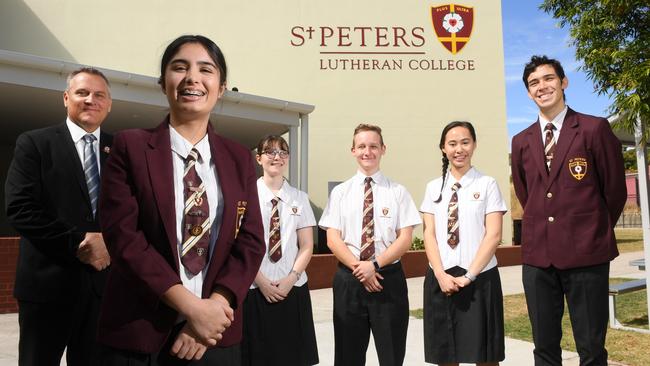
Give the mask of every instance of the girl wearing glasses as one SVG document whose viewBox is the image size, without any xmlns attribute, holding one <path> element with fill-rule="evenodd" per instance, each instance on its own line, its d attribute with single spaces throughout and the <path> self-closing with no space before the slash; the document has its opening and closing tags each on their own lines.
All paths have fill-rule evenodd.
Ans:
<svg viewBox="0 0 650 366">
<path fill-rule="evenodd" d="M 311 258 L 313 249 L 313 228 L 316 224 L 307 194 L 291 186 L 284 178 L 289 161 L 288 144 L 282 137 L 272 135 L 263 138 L 258 144 L 256 159 L 263 170 L 263 175 L 257 182 L 259 201 L 264 227 L 264 237 L 267 249 L 260 268 L 244 303 L 244 339 L 242 343 L 242 358 L 244 366 L 265 365 L 313 365 L 318 363 L 318 357 L 310 297 L 305 270 Z"/>
</svg>

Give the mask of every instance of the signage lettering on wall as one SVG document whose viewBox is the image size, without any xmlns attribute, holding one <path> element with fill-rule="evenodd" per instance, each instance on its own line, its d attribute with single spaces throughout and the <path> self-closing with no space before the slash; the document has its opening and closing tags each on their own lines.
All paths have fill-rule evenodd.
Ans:
<svg viewBox="0 0 650 366">
<path fill-rule="evenodd" d="M 459 58 L 457 54 L 466 47 L 470 40 L 473 28 L 474 11 L 472 7 L 455 4 L 431 6 L 430 11 L 431 26 L 420 26 L 408 27 L 396 25 L 390 26 L 362 25 L 295 25 L 290 30 L 290 44 L 297 48 L 315 44 L 319 49 L 319 70 L 378 70 L 382 71 L 403 70 L 458 71 L 472 71 L 476 69 L 476 60 Z M 451 58 L 437 57 L 440 53 L 451 54 Z"/>
</svg>

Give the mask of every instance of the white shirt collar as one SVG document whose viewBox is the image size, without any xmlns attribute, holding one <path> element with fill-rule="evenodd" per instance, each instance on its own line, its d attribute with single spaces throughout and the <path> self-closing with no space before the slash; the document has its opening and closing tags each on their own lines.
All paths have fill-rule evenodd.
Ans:
<svg viewBox="0 0 650 366">
<path fill-rule="evenodd" d="M 561 130 L 563 123 L 564 120 L 568 110 L 568 106 L 566 104 L 564 108 L 560 113 L 559 113 L 550 121 L 546 120 L 540 113 L 538 116 L 539 121 L 542 132 L 543 135 L 544 133 L 544 129 L 547 123 L 551 123 L 556 127 L 555 131 L 559 132 Z"/>
<path fill-rule="evenodd" d="M 461 186 L 462 187 L 460 188 L 467 187 L 477 178 L 478 174 L 478 173 L 473 166 L 461 177 L 460 181 L 455 178 L 450 172 L 448 172 L 449 176 L 449 180 L 447 186 L 448 190 L 449 188 L 450 190 L 454 183 L 458 182 Z"/>
<path fill-rule="evenodd" d="M 185 160 L 192 148 L 196 148 L 200 155 L 199 163 L 205 163 L 210 161 L 211 156 L 211 152 L 209 143 L 209 139 L 207 134 L 195 145 L 193 145 L 186 139 L 182 136 L 169 124 L 170 132 L 171 146 L 171 150 L 177 154 Z"/>
<path fill-rule="evenodd" d="M 382 171 L 377 171 L 377 172 L 370 176 L 375 184 L 384 185 L 385 185 L 386 181 L 386 177 L 380 172 Z M 362 172 L 358 170 L 353 178 L 356 184 L 365 184 L 365 179 L 367 176 Z"/>
<path fill-rule="evenodd" d="M 67 127 L 71 135 L 74 144 L 76 144 L 88 133 L 82 128 L 75 123 L 67 116 L 66 121 Z M 94 135 L 99 143 L 100 140 L 101 131 L 99 126 L 97 129 L 90 134 Z"/>
<path fill-rule="evenodd" d="M 263 176 L 258 179 L 258 191 L 260 198 L 262 202 L 266 203 L 270 202 L 273 198 L 277 197 L 283 202 L 288 202 L 289 198 L 287 190 L 288 188 L 288 184 L 286 180 L 284 180 L 282 186 L 276 195 L 272 192 L 270 188 L 265 184 Z"/>
</svg>

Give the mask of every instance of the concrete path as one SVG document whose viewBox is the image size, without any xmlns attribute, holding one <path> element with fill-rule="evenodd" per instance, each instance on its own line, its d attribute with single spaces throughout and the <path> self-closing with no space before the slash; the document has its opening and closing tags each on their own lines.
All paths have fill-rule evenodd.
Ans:
<svg viewBox="0 0 650 366">
<path fill-rule="evenodd" d="M 322 366 L 332 366 L 334 351 L 332 316 L 332 289 L 322 289 L 311 291 L 314 319 L 320 359 Z M 2 314 L 0 318 L 0 366 L 17 366 L 18 330 L 18 319 L 17 314 Z M 404 366 L 424 365 L 423 325 L 422 320 L 411 318 L 408 329 L 406 358 Z M 506 338 L 505 348 L 506 352 L 506 359 L 500 365 L 509 366 L 516 366 L 533 365 L 532 351 L 534 347 L 532 343 Z M 643 257 L 643 252 L 623 253 L 611 264 L 610 277 L 644 278 L 645 273 L 629 265 L 629 261 Z M 521 266 L 499 268 L 501 277 L 504 295 L 523 293 L 523 286 L 521 282 Z M 408 279 L 410 309 L 422 308 L 423 277 Z M 564 351 L 563 356 L 565 366 L 579 365 L 577 353 Z M 378 365 L 374 344 L 371 339 L 367 354 L 367 365 Z M 66 364 L 64 359 L 62 365 Z"/>
</svg>

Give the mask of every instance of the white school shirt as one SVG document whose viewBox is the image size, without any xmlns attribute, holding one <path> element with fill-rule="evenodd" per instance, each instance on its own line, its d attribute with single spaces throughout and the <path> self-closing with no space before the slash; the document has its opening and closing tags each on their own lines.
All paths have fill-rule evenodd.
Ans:
<svg viewBox="0 0 650 366">
<path fill-rule="evenodd" d="M 539 123 L 542 133 L 542 143 L 544 147 L 545 142 L 546 134 L 545 128 L 546 124 L 550 122 L 555 126 L 555 130 L 553 130 L 553 138 L 555 143 L 557 144 L 563 123 L 569 107 L 565 105 L 564 109 L 556 116 L 550 121 L 546 120 L 540 113 L 538 116 Z"/>
<path fill-rule="evenodd" d="M 71 136 L 72 140 L 74 144 L 81 163 L 82 169 L 84 168 L 84 151 L 86 143 L 83 137 L 89 133 L 84 130 L 79 126 L 70 120 L 69 116 L 66 120 L 66 124 Z M 94 135 L 96 139 L 95 143 L 92 144 L 93 148 L 97 161 L 98 172 L 101 172 L 101 167 L 99 149 L 101 132 L 99 127 L 90 134 Z"/>
<path fill-rule="evenodd" d="M 494 212 L 506 213 L 507 209 L 496 182 L 494 178 L 482 174 L 473 167 L 459 180 L 461 187 L 458 191 L 459 244 L 453 250 L 447 243 L 448 206 L 452 193 L 451 187 L 458 181 L 448 172 L 447 181 L 444 188 L 441 201 L 437 203 L 433 202 L 439 197 L 442 177 L 435 179 L 427 184 L 424 199 L 420 208 L 420 212 L 434 214 L 436 239 L 444 271 L 457 265 L 467 270 L 475 257 L 485 234 L 485 215 Z M 494 254 L 482 272 L 489 270 L 497 265 L 496 258 Z"/>
<path fill-rule="evenodd" d="M 213 254 L 215 244 L 222 219 L 223 211 L 223 197 L 218 182 L 216 168 L 211 153 L 209 141 L 207 133 L 197 144 L 193 145 L 183 137 L 170 125 L 170 134 L 173 166 L 175 210 L 176 214 L 176 228 L 179 270 L 183 286 L 201 299 L 203 282 Z M 201 273 L 194 275 L 186 270 L 179 255 L 182 251 L 182 227 L 184 216 L 184 186 L 183 179 L 185 167 L 185 160 L 192 148 L 199 150 L 200 157 L 195 165 L 197 173 L 205 185 L 208 199 L 210 221 L 209 256 L 207 265 Z"/>
<path fill-rule="evenodd" d="M 397 230 L 411 226 L 416 226 L 423 223 L 411 196 L 405 187 L 386 178 L 380 171 L 372 175 L 373 209 L 375 240 L 375 256 L 380 256 L 397 238 Z M 357 259 L 360 255 L 363 220 L 363 205 L 366 175 L 358 171 L 356 175 L 335 187 L 332 191 L 327 205 L 319 222 L 319 226 L 324 229 L 332 228 L 341 231 L 341 235 L 348 248 Z"/>
<path fill-rule="evenodd" d="M 264 241 L 267 248 L 259 270 L 271 281 L 279 280 L 287 276 L 293 268 L 299 250 L 297 236 L 297 230 L 308 227 L 317 226 L 309 201 L 307 194 L 291 186 L 285 180 L 277 196 L 280 200 L 278 204 L 280 223 L 281 250 L 282 256 L 278 262 L 272 262 L 268 254 L 270 223 L 272 207 L 272 199 L 276 197 L 272 191 L 265 184 L 263 178 L 259 178 L 257 182 L 259 201 L 264 231 Z M 307 276 L 304 272 L 301 277 L 293 286 L 303 286 L 307 281 Z M 258 287 L 254 282 L 249 288 L 253 289 Z"/>
</svg>

